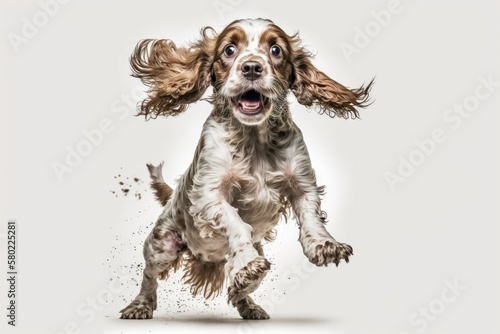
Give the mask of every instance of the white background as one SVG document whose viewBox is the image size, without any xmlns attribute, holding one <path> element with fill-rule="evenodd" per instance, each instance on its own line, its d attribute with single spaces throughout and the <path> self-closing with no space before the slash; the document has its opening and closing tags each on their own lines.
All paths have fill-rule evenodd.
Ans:
<svg viewBox="0 0 500 334">
<path fill-rule="evenodd" d="M 389 8 L 389 1 L 261 1 L 239 0 L 201 1 L 71 1 L 62 5 L 44 22 L 42 5 L 51 1 L 7 1 L 1 2 L 1 102 L 1 266 L 6 273 L 6 220 L 15 219 L 19 225 L 18 327 L 11 329 L 2 310 L 0 332 L 7 333 L 164 333 L 174 330 L 231 333 L 301 332 L 348 333 L 498 333 L 499 296 L 498 141 L 499 84 L 459 124 L 442 119 L 450 108 L 471 101 L 483 78 L 499 82 L 499 2 L 491 0 L 459 2 L 401 1 L 382 27 L 374 15 Z M 274 267 L 255 297 L 270 312 L 272 320 L 258 323 L 242 321 L 223 296 L 207 301 L 191 298 L 186 286 L 179 283 L 179 274 L 160 284 L 160 304 L 153 321 L 121 321 L 118 312 L 139 292 L 136 285 L 142 263 L 141 244 L 160 209 L 148 189 L 145 163 L 165 161 L 164 175 L 171 184 L 189 165 L 203 122 L 211 111 L 208 102 L 199 102 L 179 117 L 149 121 L 133 116 L 140 83 L 130 76 L 128 58 L 137 42 L 145 38 L 168 38 L 182 45 L 197 38 L 201 27 L 211 25 L 219 31 L 235 18 L 268 17 L 290 34 L 298 30 L 306 46 L 317 55 L 313 64 L 338 81 L 353 88 L 377 76 L 372 93 L 375 103 L 362 112 L 362 120 L 331 119 L 292 102 L 293 117 L 304 133 L 319 182 L 328 186 L 323 208 L 329 213 L 329 229 L 337 239 L 351 244 L 356 252 L 350 264 L 318 269 L 308 266 L 297 241 L 298 232 L 292 220 L 280 226 L 277 242 L 265 247 Z M 113 126 L 71 172 L 63 173 L 61 182 L 53 171 L 54 162 L 64 164 L 68 151 L 87 141 L 84 132 L 94 130 L 107 118 Z M 401 157 L 419 162 L 414 171 L 391 189 L 384 175 L 397 172 Z M 443 130 L 446 141 L 436 144 L 433 153 L 423 158 L 415 141 L 426 141 L 437 127 Z M 13 46 L 12 35 L 22 36 L 27 21 L 41 26 L 21 44 Z M 1 309 L 6 310 L 6 279 L 0 282 Z M 347 57 L 340 46 L 359 46 L 356 54 Z M 447 290 L 447 282 L 456 282 L 463 288 L 455 293 Z M 368 28 L 371 38 L 362 46 L 359 34 Z M 131 189 L 126 197 L 120 189 Z M 421 315 L 428 308 L 428 319 Z"/>
</svg>

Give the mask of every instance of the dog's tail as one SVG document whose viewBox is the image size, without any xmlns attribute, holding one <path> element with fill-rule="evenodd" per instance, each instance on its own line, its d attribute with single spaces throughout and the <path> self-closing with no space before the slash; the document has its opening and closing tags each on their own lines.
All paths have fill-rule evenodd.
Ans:
<svg viewBox="0 0 500 334">
<path fill-rule="evenodd" d="M 156 166 L 151 164 L 147 164 L 151 179 L 151 186 L 155 193 L 156 198 L 164 207 L 170 198 L 173 192 L 173 190 L 170 186 L 166 184 L 163 178 L 162 173 L 163 162 Z"/>
</svg>

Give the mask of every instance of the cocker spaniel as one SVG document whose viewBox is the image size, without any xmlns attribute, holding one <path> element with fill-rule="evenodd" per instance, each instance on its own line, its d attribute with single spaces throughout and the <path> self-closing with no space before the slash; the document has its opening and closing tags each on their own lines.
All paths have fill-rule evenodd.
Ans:
<svg viewBox="0 0 500 334">
<path fill-rule="evenodd" d="M 144 244 L 145 267 L 140 291 L 135 300 L 121 311 L 121 319 L 150 319 L 157 306 L 157 278 L 165 279 L 170 271 L 184 267 L 184 282 L 190 284 L 192 293 L 209 297 L 220 293 L 226 282 L 228 287 L 228 299 L 244 319 L 269 319 L 267 312 L 253 301 L 249 294 L 255 291 L 270 268 L 261 245 L 262 240 L 272 241 L 275 236 L 274 229 L 282 215 L 286 218 L 291 206 L 300 230 L 299 241 L 308 260 L 319 267 L 348 260 L 353 253 L 351 246 L 335 240 L 325 228 L 326 214 L 322 211 L 320 198 L 325 187 L 318 186 L 302 134 L 290 115 L 287 93 L 291 91 L 301 105 L 316 108 L 332 117 L 358 118 L 358 108 L 367 106 L 372 81 L 365 87 L 350 89 L 333 80 L 313 66 L 310 53 L 301 46 L 298 34 L 289 35 L 271 21 L 263 19 L 245 19 L 232 22 L 218 34 L 210 27 L 203 29 L 199 40 L 188 47 L 179 47 L 169 40 L 144 40 L 139 42 L 131 57 L 132 74 L 149 87 L 148 97 L 141 103 L 139 113 L 147 118 L 176 115 L 185 111 L 190 104 L 200 100 L 209 86 L 213 85 L 213 94 L 207 99 L 214 107 L 204 126 L 192 163 L 180 179 L 175 191 L 164 182 L 160 166 L 148 165 L 154 190 L 164 209 Z"/>
</svg>

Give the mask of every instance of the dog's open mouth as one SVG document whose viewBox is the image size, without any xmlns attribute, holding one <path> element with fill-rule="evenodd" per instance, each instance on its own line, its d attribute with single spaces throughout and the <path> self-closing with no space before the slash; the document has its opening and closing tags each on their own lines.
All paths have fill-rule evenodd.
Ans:
<svg viewBox="0 0 500 334">
<path fill-rule="evenodd" d="M 232 99 L 233 104 L 238 110 L 240 112 L 246 115 L 255 115 L 261 113 L 265 109 L 268 104 L 268 98 L 263 95 L 259 92 L 255 90 L 251 89 L 251 90 L 245 92 L 237 96 Z"/>
</svg>

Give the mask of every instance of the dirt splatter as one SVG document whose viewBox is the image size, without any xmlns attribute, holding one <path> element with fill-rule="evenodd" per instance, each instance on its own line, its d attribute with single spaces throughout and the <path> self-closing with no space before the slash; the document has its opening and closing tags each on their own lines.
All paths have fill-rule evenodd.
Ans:
<svg viewBox="0 0 500 334">
<path fill-rule="evenodd" d="M 134 193 L 134 198 L 141 201 L 143 192 L 147 191 L 147 185 L 145 185 L 141 178 L 137 177 L 127 177 L 121 173 L 114 176 L 114 177 L 118 182 L 119 189 L 111 190 L 110 189 L 110 193 L 116 197 L 124 196 L 128 196 L 129 193 Z M 124 168 L 119 168 L 122 169 Z"/>
</svg>

